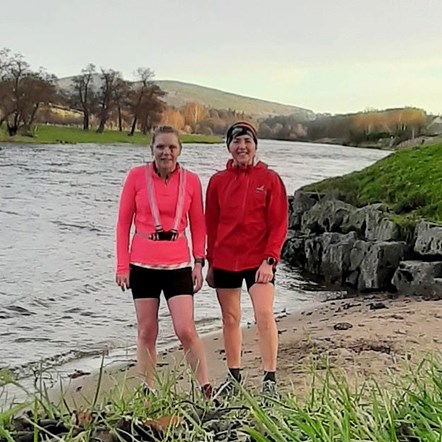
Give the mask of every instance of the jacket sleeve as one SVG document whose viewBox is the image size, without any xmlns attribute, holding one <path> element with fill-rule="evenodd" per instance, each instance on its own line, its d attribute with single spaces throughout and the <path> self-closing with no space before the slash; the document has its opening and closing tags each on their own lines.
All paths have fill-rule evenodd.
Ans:
<svg viewBox="0 0 442 442">
<path fill-rule="evenodd" d="M 192 252 L 194 258 L 204 258 L 205 246 L 206 230 L 203 205 L 202 190 L 201 183 L 198 176 L 194 175 L 192 195 L 189 211 L 189 220 L 192 244 Z"/>
<path fill-rule="evenodd" d="M 135 176 L 132 170 L 130 171 L 123 186 L 120 198 L 117 224 L 116 229 L 116 253 L 117 257 L 116 270 L 117 275 L 128 273 L 130 268 L 129 266 L 130 258 L 129 244 L 130 242 L 129 237 L 135 211 L 135 196 L 136 192 L 135 183 Z"/>
<path fill-rule="evenodd" d="M 207 252 L 206 257 L 210 265 L 213 260 L 213 251 L 216 241 L 218 225 L 219 215 L 219 205 L 215 181 L 212 177 L 209 181 L 206 193 L 206 209 L 205 213 L 207 233 Z"/>
<path fill-rule="evenodd" d="M 288 200 L 285 187 L 280 177 L 275 173 L 273 173 L 273 184 L 268 197 L 267 212 L 267 224 L 268 238 L 266 246 L 264 259 L 267 257 L 272 257 L 277 261 L 279 261 L 282 248 L 286 238 L 288 229 Z"/>
</svg>

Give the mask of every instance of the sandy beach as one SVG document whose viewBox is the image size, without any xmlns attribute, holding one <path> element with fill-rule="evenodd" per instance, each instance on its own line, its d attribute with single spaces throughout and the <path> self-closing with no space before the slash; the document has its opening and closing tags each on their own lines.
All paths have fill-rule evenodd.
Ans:
<svg viewBox="0 0 442 442">
<path fill-rule="evenodd" d="M 390 378 L 391 374 L 400 373 L 408 364 L 418 363 L 424 354 L 439 351 L 442 340 L 442 301 L 417 298 L 396 297 L 386 294 L 366 295 L 353 298 L 325 301 L 308 310 L 297 313 L 280 315 L 277 319 L 279 334 L 278 380 L 281 391 L 294 391 L 301 397 L 308 391 L 313 363 L 319 371 L 327 365 L 343 371 L 351 384 L 371 378 L 381 382 Z M 254 325 L 243 330 L 243 365 L 247 387 L 259 386 L 262 373 Z M 123 385 L 129 390 L 138 386 L 140 381 L 134 367 L 119 366 L 104 370 L 100 394 L 104 395 L 112 389 Z M 204 338 L 208 356 L 211 377 L 215 386 L 225 378 L 225 368 L 222 333 L 215 333 Z M 78 406 L 94 396 L 97 384 L 98 373 L 72 378 L 64 388 L 67 401 Z M 161 375 L 172 369 L 177 374 L 184 388 L 188 388 L 188 376 L 183 374 L 185 369 L 182 352 L 177 348 L 160 354 L 158 366 Z M 53 400 L 59 398 L 59 390 L 55 389 L 50 392 Z"/>
</svg>

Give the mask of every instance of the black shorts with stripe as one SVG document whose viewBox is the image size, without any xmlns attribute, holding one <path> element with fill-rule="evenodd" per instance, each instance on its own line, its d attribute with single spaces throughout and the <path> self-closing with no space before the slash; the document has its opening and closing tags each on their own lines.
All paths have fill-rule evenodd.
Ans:
<svg viewBox="0 0 442 442">
<path fill-rule="evenodd" d="M 145 268 L 131 264 L 129 283 L 132 294 L 134 299 L 152 298 L 159 299 L 162 291 L 167 301 L 174 296 L 183 295 L 193 295 L 193 289 L 192 272 L 191 267 L 187 267 L 178 269 L 155 269 Z"/>
</svg>

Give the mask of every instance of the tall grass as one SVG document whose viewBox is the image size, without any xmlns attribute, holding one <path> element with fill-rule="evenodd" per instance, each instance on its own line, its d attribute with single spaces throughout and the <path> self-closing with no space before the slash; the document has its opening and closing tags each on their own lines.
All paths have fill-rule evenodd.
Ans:
<svg viewBox="0 0 442 442">
<path fill-rule="evenodd" d="M 415 441 L 438 442 L 442 441 L 442 367 L 439 358 L 429 356 L 422 361 L 419 366 L 381 384 L 372 379 L 357 388 L 351 388 L 342 374 L 329 368 L 316 372 L 312 390 L 308 396 L 300 399 L 294 390 L 269 404 L 263 405 L 259 394 L 245 390 L 240 395 L 223 403 L 204 400 L 193 385 L 189 394 L 178 390 L 176 381 L 178 377 L 171 375 L 158 381 L 158 391 L 148 397 L 149 402 L 146 407 L 146 397 L 141 388 L 129 393 L 125 390 L 123 381 L 101 401 L 94 400 L 81 412 L 72 410 L 64 399 L 57 404 L 50 403 L 45 389 L 38 386 L 37 393 L 30 397 L 27 405 L 28 411 L 18 420 L 13 418 L 19 411 L 20 406 L 15 406 L 0 413 L 0 441 L 17 441 L 18 429 L 13 427 L 19 422 L 28 426 L 28 435 L 32 431 L 33 440 L 61 440 L 66 441 L 107 440 L 141 440 L 194 441 L 237 440 L 266 442 L 307 441 L 330 442 L 342 441 L 411 442 Z M 56 420 L 62 432 L 56 434 L 57 425 L 48 428 L 47 423 L 51 419 Z"/>
</svg>

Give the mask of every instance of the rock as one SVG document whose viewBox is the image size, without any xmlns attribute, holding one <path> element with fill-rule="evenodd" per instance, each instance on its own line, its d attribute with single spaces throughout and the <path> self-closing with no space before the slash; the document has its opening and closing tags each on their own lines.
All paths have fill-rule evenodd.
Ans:
<svg viewBox="0 0 442 442">
<path fill-rule="evenodd" d="M 367 206 L 362 208 L 356 209 L 344 216 L 340 229 L 342 233 L 347 233 L 351 231 L 354 231 L 363 236 L 365 236 Z"/>
<path fill-rule="evenodd" d="M 319 274 L 320 264 L 321 266 L 322 250 L 322 244 L 317 237 L 313 237 L 306 240 L 304 244 L 305 262 L 305 266 L 306 270 L 313 274 Z"/>
<path fill-rule="evenodd" d="M 416 228 L 416 239 L 414 247 L 414 251 L 419 254 L 423 256 L 427 256 L 440 257 L 442 260 L 442 226 L 438 226 L 424 221 L 421 221 Z"/>
<path fill-rule="evenodd" d="M 382 302 L 376 302 L 368 304 L 370 308 L 370 310 L 387 309 L 388 307 Z"/>
<path fill-rule="evenodd" d="M 339 232 L 340 231 L 340 227 L 345 217 L 356 210 L 354 206 L 331 198 L 325 197 L 302 215 L 301 224 L 301 231 L 308 233 Z"/>
<path fill-rule="evenodd" d="M 438 297 L 442 296 L 442 261 L 434 262 L 427 262 L 413 260 L 409 261 L 402 261 L 393 276 L 392 283 L 400 293 L 411 295 L 419 295 L 431 297 Z"/>
<path fill-rule="evenodd" d="M 306 261 L 305 250 L 305 242 L 308 236 L 300 232 L 289 231 L 285 242 L 283 246 L 282 253 L 282 258 L 290 264 L 299 266 L 304 267 Z"/>
<path fill-rule="evenodd" d="M 380 203 L 375 205 L 371 205 L 364 208 L 366 214 L 365 223 L 366 221 L 365 238 L 369 241 L 395 241 L 399 239 L 400 235 L 399 227 L 392 221 L 388 218 L 382 210 L 383 207 Z"/>
<path fill-rule="evenodd" d="M 321 259 L 320 272 L 324 277 L 326 281 L 333 283 L 340 283 L 344 282 L 345 276 L 349 268 L 351 251 L 355 242 L 357 237 L 355 232 L 351 232 L 346 235 L 334 233 L 325 233 L 321 236 L 322 248 L 323 251 Z"/>
<path fill-rule="evenodd" d="M 296 229 L 300 227 L 303 214 L 312 208 L 319 200 L 323 195 L 313 192 L 308 192 L 297 190 L 292 198 L 289 197 L 289 229 Z"/>
<path fill-rule="evenodd" d="M 339 322 L 341 323 L 337 323 L 332 327 L 336 330 L 347 330 L 353 327 L 354 326 L 350 323 L 346 322 Z"/>
<path fill-rule="evenodd" d="M 366 255 L 360 265 L 360 274 L 358 280 L 358 290 L 363 291 L 385 289 L 391 288 L 391 281 L 395 271 L 400 262 L 404 259 L 408 250 L 408 245 L 404 242 L 376 242 L 371 245 L 368 250 Z"/>
</svg>

